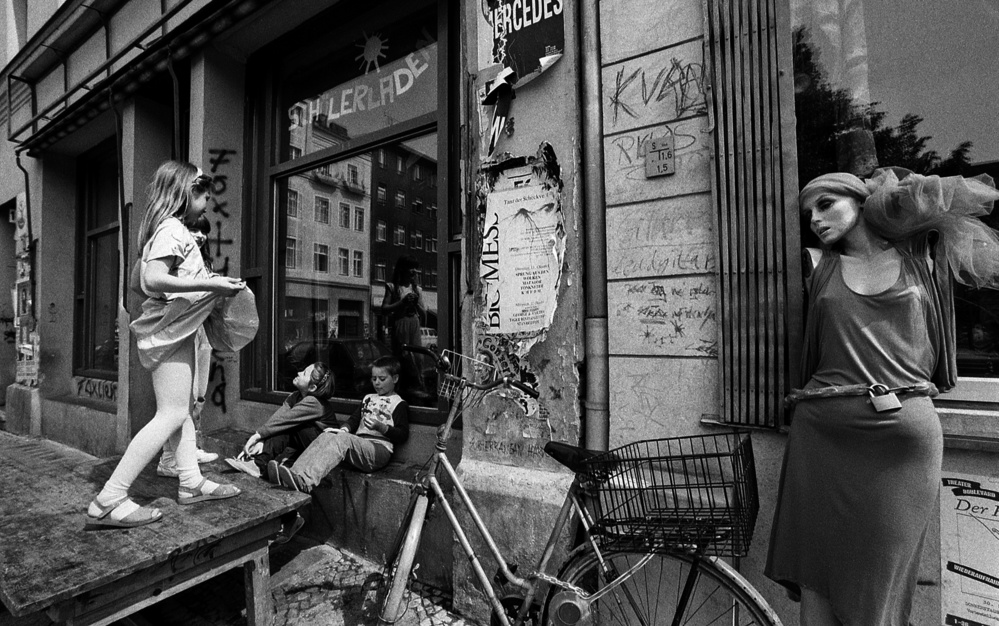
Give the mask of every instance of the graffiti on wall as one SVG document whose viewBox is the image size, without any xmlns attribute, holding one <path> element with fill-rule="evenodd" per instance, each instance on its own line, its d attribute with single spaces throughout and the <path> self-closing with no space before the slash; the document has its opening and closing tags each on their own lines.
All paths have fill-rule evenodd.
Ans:
<svg viewBox="0 0 999 626">
<path fill-rule="evenodd" d="M 613 279 L 705 273 L 713 273 L 716 268 L 716 255 L 713 231 L 711 196 L 706 194 L 650 201 L 616 208 L 607 214 L 607 227 L 608 249 L 615 251 L 608 259 L 608 277 Z"/>
<path fill-rule="evenodd" d="M 717 357 L 718 352 L 716 286 L 711 276 L 682 277 L 611 283 L 608 290 L 609 314 L 609 341 L 623 354 Z"/>
<path fill-rule="evenodd" d="M 222 261 L 214 261 L 214 271 L 225 276 L 229 275 L 230 256 L 225 252 L 236 240 L 231 237 L 226 237 L 222 232 L 227 229 L 227 220 L 231 217 L 228 207 L 229 203 L 225 196 L 228 186 L 228 175 L 223 166 L 230 164 L 230 156 L 237 154 L 235 150 L 223 148 L 209 149 L 209 161 L 210 167 L 209 174 L 212 178 L 212 204 L 211 211 L 214 222 L 209 246 L 213 248 L 213 257 Z"/>
<path fill-rule="evenodd" d="M 625 61 L 606 68 L 603 75 L 604 90 L 609 132 L 666 121 L 708 114 L 701 41 L 692 41 L 669 49 Z"/>
<path fill-rule="evenodd" d="M 115 381 L 83 377 L 74 377 L 75 391 L 77 397 L 116 403 L 117 399 L 118 383 Z"/>
</svg>

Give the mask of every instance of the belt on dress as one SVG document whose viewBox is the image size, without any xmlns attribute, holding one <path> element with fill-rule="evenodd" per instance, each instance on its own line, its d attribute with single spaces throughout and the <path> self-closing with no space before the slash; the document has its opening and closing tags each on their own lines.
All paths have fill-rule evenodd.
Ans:
<svg viewBox="0 0 999 626">
<path fill-rule="evenodd" d="M 803 389 L 793 389 L 784 399 L 785 408 L 791 408 L 800 401 L 813 399 L 846 396 L 860 396 L 872 394 L 881 395 L 892 393 L 897 395 L 908 394 L 923 395 L 931 397 L 937 396 L 939 392 L 935 384 L 928 382 L 920 382 L 892 388 L 882 384 L 859 384 Z"/>
</svg>

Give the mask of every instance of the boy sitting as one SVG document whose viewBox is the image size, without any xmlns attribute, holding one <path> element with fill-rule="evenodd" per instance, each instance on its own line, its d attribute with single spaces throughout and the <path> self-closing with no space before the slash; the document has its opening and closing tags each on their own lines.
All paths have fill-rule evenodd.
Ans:
<svg viewBox="0 0 999 626">
<path fill-rule="evenodd" d="M 342 428 L 326 428 L 305 450 L 290 468 L 271 460 L 267 472 L 277 471 L 281 486 L 299 491 L 309 492 L 335 467 L 345 461 L 358 470 L 369 472 L 381 469 L 390 462 L 395 445 L 405 442 L 408 437 L 408 403 L 395 392 L 401 367 L 400 362 L 394 357 L 385 355 L 372 363 L 371 379 L 376 393 L 366 395 L 359 408 Z"/>
</svg>

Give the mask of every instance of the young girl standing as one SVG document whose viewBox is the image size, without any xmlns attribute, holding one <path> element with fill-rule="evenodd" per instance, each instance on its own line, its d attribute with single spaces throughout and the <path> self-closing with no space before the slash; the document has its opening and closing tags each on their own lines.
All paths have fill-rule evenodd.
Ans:
<svg viewBox="0 0 999 626">
<path fill-rule="evenodd" d="M 155 416 L 136 434 L 110 478 L 88 508 L 86 519 L 88 526 L 134 527 L 157 521 L 163 516 L 158 509 L 139 506 L 128 497 L 128 488 L 169 439 L 174 448 L 179 482 L 178 503 L 183 504 L 234 497 L 241 492 L 235 486 L 215 483 L 202 476 L 197 463 L 194 425 L 191 419 L 196 334 L 221 297 L 237 295 L 246 285 L 236 278 L 210 275 L 195 241 L 186 224 L 194 223 L 205 212 L 210 195 L 210 179 L 191 163 L 167 161 L 158 168 L 149 191 L 149 200 L 138 236 L 138 247 L 141 251 L 139 275 L 141 289 L 149 297 L 142 303 L 142 314 L 130 325 L 136 336 L 140 363 L 151 372 L 157 410 Z"/>
</svg>

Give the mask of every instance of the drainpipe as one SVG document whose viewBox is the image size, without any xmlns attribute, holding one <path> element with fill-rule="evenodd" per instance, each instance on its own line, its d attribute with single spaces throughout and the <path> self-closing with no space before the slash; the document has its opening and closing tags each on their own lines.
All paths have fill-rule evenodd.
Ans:
<svg viewBox="0 0 999 626">
<path fill-rule="evenodd" d="M 16 166 L 20 169 L 23 174 L 24 179 L 25 201 L 25 227 L 28 239 L 28 248 L 30 272 L 31 279 L 29 285 L 31 292 L 31 317 L 37 320 L 35 315 L 36 295 L 34 292 L 36 281 L 36 247 L 33 235 L 31 219 L 30 185 L 29 174 L 21 162 L 21 150 L 16 150 L 15 154 Z"/>
<path fill-rule="evenodd" d="M 594 450 L 607 450 L 609 438 L 609 390 L 606 245 L 606 233 L 602 131 L 599 23 L 599 2 L 576 2 L 578 9 L 579 39 L 581 120 L 584 234 L 584 352 L 586 377 L 584 405 L 585 447 Z"/>
</svg>

